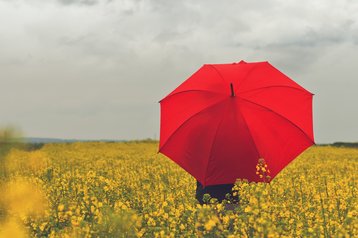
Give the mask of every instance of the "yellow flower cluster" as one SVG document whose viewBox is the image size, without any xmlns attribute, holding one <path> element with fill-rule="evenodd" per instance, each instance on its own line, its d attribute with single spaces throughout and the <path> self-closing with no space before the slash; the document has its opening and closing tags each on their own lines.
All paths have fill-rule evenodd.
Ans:
<svg viewBox="0 0 358 238">
<path fill-rule="evenodd" d="M 48 144 L 36 151 L 12 150 L 6 159 L 6 164 L 8 178 L 1 184 L 3 197 L 0 202 L 0 214 L 7 219 L 0 219 L 0 237 L 11 237 L 11 229 L 15 226 L 20 238 L 28 234 L 32 237 L 358 237 L 357 207 L 357 189 L 358 149 L 353 149 L 314 146 L 294 161 L 269 183 L 251 183 L 239 179 L 234 188 L 234 194 L 239 196 L 239 204 L 232 204 L 228 201 L 218 204 L 213 199 L 207 204 L 199 205 L 195 199 L 195 180 L 175 163 L 161 155 L 157 154 L 157 144 L 136 142 L 126 143 L 113 143 L 89 142 L 66 144 Z M 268 179 L 269 171 L 263 158 L 256 169 L 263 179 Z"/>
<path fill-rule="evenodd" d="M 265 160 L 263 159 L 265 158 L 259 158 L 258 162 L 256 166 L 256 173 L 260 178 L 264 182 L 268 182 L 272 179 L 271 178 L 269 174 L 270 174 L 270 170 L 269 170 Z"/>
</svg>

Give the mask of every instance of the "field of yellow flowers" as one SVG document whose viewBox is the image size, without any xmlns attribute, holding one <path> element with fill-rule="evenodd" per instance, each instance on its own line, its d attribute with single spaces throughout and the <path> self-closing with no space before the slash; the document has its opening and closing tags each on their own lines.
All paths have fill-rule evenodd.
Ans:
<svg viewBox="0 0 358 238">
<path fill-rule="evenodd" d="M 4 160 L 5 173 L 1 181 L 0 214 L 0 237 L 198 237 L 358 237 L 357 202 L 358 149 L 326 147 L 315 146 L 310 148 L 290 164 L 270 183 L 248 183 L 244 181 L 237 181 L 236 190 L 240 197 L 239 206 L 234 210 L 224 210 L 225 204 L 218 204 L 211 200 L 208 205 L 199 206 L 195 199 L 195 180 L 182 169 L 164 156 L 157 154 L 157 143 L 130 142 L 130 143 L 80 142 L 69 144 L 48 144 L 37 150 L 12 149 Z"/>
</svg>

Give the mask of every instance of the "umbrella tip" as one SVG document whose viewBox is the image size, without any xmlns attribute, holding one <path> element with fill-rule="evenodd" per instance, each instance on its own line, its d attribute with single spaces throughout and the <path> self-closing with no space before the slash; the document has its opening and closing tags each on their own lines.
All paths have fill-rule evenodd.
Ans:
<svg viewBox="0 0 358 238">
<path fill-rule="evenodd" d="M 246 64 L 248 63 L 243 60 L 240 60 L 242 61 L 232 63 L 233 65 L 242 64 Z"/>
<path fill-rule="evenodd" d="M 235 97 L 235 95 L 233 85 L 234 84 L 230 83 L 231 93 L 231 97 Z"/>
</svg>

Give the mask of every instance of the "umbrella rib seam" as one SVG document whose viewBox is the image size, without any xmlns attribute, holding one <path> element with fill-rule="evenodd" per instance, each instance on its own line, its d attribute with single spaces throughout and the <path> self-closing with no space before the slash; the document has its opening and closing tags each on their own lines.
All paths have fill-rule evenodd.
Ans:
<svg viewBox="0 0 358 238">
<path fill-rule="evenodd" d="M 219 71 L 215 66 L 210 64 L 209 66 L 211 66 L 217 73 L 222 79 L 224 82 L 224 84 L 226 84 L 226 80 L 225 79 Z"/>
<path fill-rule="evenodd" d="M 263 105 L 252 101 L 244 98 L 240 98 L 243 100 L 256 105 L 272 112 L 278 116 L 282 118 L 291 124 L 302 132 L 309 140 L 311 142 L 314 144 L 316 143 L 307 135 L 307 134 L 304 130 L 287 118 L 279 113 Z"/>
<path fill-rule="evenodd" d="M 249 78 L 249 74 L 250 76 L 252 72 L 259 66 L 261 65 L 258 64 L 254 66 L 252 67 L 254 68 L 250 69 L 250 70 L 245 76 L 244 78 L 239 85 L 239 88 L 241 88 L 244 83 L 245 81 L 246 83 L 248 76 Z"/>
<path fill-rule="evenodd" d="M 216 139 L 217 134 L 221 125 L 223 121 L 225 116 L 226 116 L 228 109 L 228 104 L 226 107 L 225 113 L 222 114 L 222 117 L 219 124 L 218 123 L 218 127 L 216 129 L 213 140 L 210 150 L 209 157 L 206 167 L 204 177 L 204 187 L 206 184 L 206 178 L 209 166 L 209 164 L 212 159 L 212 152 Z"/>
<path fill-rule="evenodd" d="M 252 140 L 254 146 L 256 150 L 257 154 L 259 157 L 260 159 L 261 155 L 261 154 L 258 149 L 255 141 L 252 135 L 252 132 L 248 125 L 247 121 L 245 117 L 240 108 L 241 107 L 237 107 L 237 108 L 241 115 L 243 119 L 245 125 L 247 129 Z"/>
<path fill-rule="evenodd" d="M 159 149 L 159 152 L 163 149 L 173 136 L 175 133 L 189 121 L 194 117 L 203 112 L 217 105 L 222 103 L 228 99 L 226 98 L 225 98 L 207 107 L 206 107 L 198 112 L 192 115 L 188 118 L 179 126 L 175 130 L 168 138 L 164 143 Z"/>
<path fill-rule="evenodd" d="M 190 92 L 202 92 L 216 94 L 221 95 L 225 95 L 222 93 L 212 91 L 196 89 L 192 89 L 194 90 L 188 90 L 177 92 L 173 94 L 171 94 L 159 101 L 159 103 L 169 98 L 178 94 Z"/>
<path fill-rule="evenodd" d="M 269 86 L 258 88 L 253 89 L 251 90 L 239 92 L 241 94 L 242 94 L 258 90 L 262 89 L 273 88 L 282 87 L 287 88 L 291 88 L 297 90 L 306 94 L 309 93 L 307 94 L 313 95 L 313 94 L 306 90 L 306 91 L 299 88 L 294 87 L 285 85 L 276 85 L 274 86 Z"/>
</svg>

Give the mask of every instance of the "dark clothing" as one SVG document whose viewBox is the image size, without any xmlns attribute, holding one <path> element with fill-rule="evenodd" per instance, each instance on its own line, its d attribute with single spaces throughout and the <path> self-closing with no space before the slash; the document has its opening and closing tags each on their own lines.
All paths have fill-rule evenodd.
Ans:
<svg viewBox="0 0 358 238">
<path fill-rule="evenodd" d="M 210 195 L 212 199 L 213 198 L 219 199 L 218 200 L 218 202 L 222 202 L 222 200 L 226 199 L 226 194 L 230 194 L 230 195 L 233 199 L 233 194 L 232 189 L 234 185 L 235 184 L 226 184 L 214 185 L 206 186 L 204 189 L 202 185 L 198 180 L 197 182 L 196 195 L 196 199 L 198 200 L 200 204 L 204 204 L 203 197 L 206 193 Z"/>
</svg>

